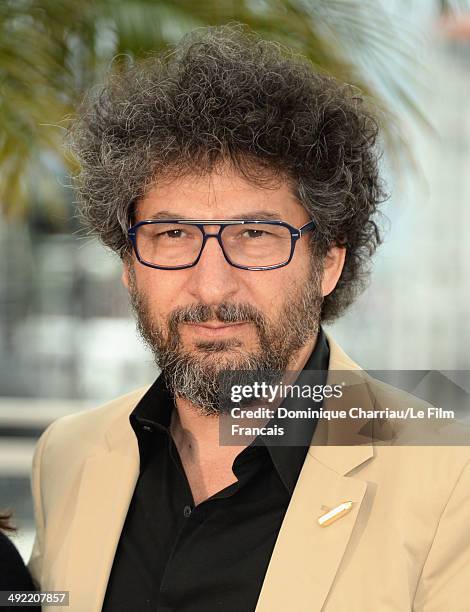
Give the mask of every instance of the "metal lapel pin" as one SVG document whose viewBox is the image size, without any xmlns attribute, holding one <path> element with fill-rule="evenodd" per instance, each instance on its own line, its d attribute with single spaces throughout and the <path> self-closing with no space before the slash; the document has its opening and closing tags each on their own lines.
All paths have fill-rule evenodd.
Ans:
<svg viewBox="0 0 470 612">
<path fill-rule="evenodd" d="M 339 505 L 322 515 L 317 519 L 318 523 L 321 527 L 325 527 L 330 525 L 347 514 L 351 511 L 353 505 L 353 501 L 345 501 Z"/>
</svg>

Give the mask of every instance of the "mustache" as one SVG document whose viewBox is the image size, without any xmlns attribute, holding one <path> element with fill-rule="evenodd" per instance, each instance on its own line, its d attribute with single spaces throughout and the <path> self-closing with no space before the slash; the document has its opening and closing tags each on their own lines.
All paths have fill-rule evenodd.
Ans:
<svg viewBox="0 0 470 612">
<path fill-rule="evenodd" d="M 204 323 L 212 320 L 216 320 L 223 323 L 231 323 L 252 322 L 259 328 L 266 328 L 266 317 L 257 309 L 252 305 L 248 303 L 235 304 L 235 303 L 224 302 L 216 306 L 212 306 L 205 304 L 195 304 L 175 309 L 171 314 L 169 318 L 169 327 L 174 332 L 180 323 Z"/>
</svg>

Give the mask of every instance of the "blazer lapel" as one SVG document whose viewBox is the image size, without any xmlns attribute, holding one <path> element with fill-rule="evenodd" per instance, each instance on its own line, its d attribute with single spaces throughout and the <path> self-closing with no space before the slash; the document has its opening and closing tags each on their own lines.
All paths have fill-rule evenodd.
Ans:
<svg viewBox="0 0 470 612">
<path fill-rule="evenodd" d="M 361 507 L 366 495 L 367 483 L 356 476 L 357 470 L 365 462 L 373 458 L 374 452 L 368 421 L 350 419 L 346 421 L 320 421 L 317 427 L 277 539 L 255 612 L 270 612 L 295 608 L 296 612 L 320 611 L 324 605 L 338 571 L 354 529 L 364 525 L 366 520 L 366 512 L 361 513 Z M 325 401 L 325 410 L 357 405 L 370 408 L 372 403 L 362 370 L 340 350 L 328 335 L 330 347 L 329 382 L 333 377 L 337 383 L 343 374 L 334 371 L 355 371 L 348 376 L 346 397 L 340 402 Z M 324 528 L 318 524 L 318 518 L 330 509 L 337 507 L 344 502 L 352 502 L 351 511 Z M 353 469 L 355 476 L 347 476 Z"/>
<path fill-rule="evenodd" d="M 115 553 L 125 519 L 139 473 L 139 455 L 136 439 L 127 419 L 117 421 L 107 435 L 109 447 L 88 459 L 84 467 L 75 514 L 71 526 L 63 589 L 70 591 L 70 612 L 99 612 L 102 608 L 103 601 Z"/>
<path fill-rule="evenodd" d="M 341 475 L 320 461 L 310 449 L 308 453 L 278 537 L 255 612 L 270 612 L 295 608 L 296 612 L 309 612 L 321 610 L 337 572 L 358 517 L 367 486 L 366 482 Z M 322 527 L 317 523 L 318 516 L 346 501 L 353 501 L 352 511 L 327 527 Z M 358 466 L 373 455 L 372 447 L 343 447 L 342 452 L 349 456 L 349 467 Z M 334 461 L 338 447 L 330 447 L 331 454 Z M 322 452 L 323 459 L 327 458 L 327 453 Z M 342 463 L 347 462 L 343 456 Z"/>
</svg>

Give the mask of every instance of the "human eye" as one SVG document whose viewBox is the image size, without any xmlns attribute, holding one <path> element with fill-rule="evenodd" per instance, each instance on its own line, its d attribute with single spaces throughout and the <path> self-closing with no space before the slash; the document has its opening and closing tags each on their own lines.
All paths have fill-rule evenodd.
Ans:
<svg viewBox="0 0 470 612">
<path fill-rule="evenodd" d="M 191 238 L 195 233 L 194 228 L 190 227 L 183 226 L 179 224 L 164 224 L 155 227 L 153 236 L 155 241 L 162 242 L 171 242 L 169 241 L 177 242 Z"/>
<path fill-rule="evenodd" d="M 266 238 L 269 234 L 270 233 L 265 230 L 264 230 L 256 228 L 249 228 L 242 231 L 241 234 L 243 238 L 253 239 L 257 239 L 265 237 Z"/>
<path fill-rule="evenodd" d="M 225 240 L 229 239 L 240 244 L 258 244 L 258 245 L 277 242 L 278 239 L 283 237 L 283 232 L 286 228 L 268 224 L 246 224 L 242 225 L 229 227 L 224 235 Z"/>
<path fill-rule="evenodd" d="M 183 230 L 179 228 L 175 229 L 171 229 L 162 231 L 160 235 L 161 235 L 166 238 L 173 239 L 181 238 L 185 236 L 184 230 Z"/>
</svg>

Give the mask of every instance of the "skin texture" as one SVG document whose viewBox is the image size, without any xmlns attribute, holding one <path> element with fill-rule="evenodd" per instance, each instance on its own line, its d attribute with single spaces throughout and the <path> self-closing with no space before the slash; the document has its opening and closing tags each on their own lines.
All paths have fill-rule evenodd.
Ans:
<svg viewBox="0 0 470 612">
<path fill-rule="evenodd" d="M 167 318 L 174 309 L 195 304 L 206 304 L 215 307 L 224 302 L 252 304 L 272 322 L 278 321 L 283 305 L 289 301 L 289 296 L 298 294 L 299 288 L 311 275 L 312 259 L 307 238 L 301 238 L 297 243 L 293 259 L 288 266 L 268 271 L 251 271 L 234 268 L 226 261 L 216 240 L 210 238 L 196 267 L 175 271 L 156 270 L 140 264 L 135 258 L 124 263 L 122 279 L 128 290 L 131 284 L 146 301 L 149 312 L 165 334 Z M 267 213 L 298 228 L 310 220 L 307 212 L 294 197 L 287 182 L 280 182 L 269 189 L 251 184 L 225 167 L 205 177 L 188 176 L 156 186 L 137 205 L 135 223 L 167 211 L 175 218 L 206 219 L 230 219 L 249 215 L 256 219 Z M 204 416 L 187 400 L 177 397 L 171 430 L 182 460 L 196 504 L 235 480 L 231 468 L 234 458 L 243 449 L 239 446 L 219 446 L 218 433 L 218 416 Z M 185 323 L 178 325 L 182 346 L 185 351 L 198 355 L 197 342 L 238 339 L 237 351 L 255 351 L 260 347 L 256 328 L 252 323 L 224 324 L 214 319 L 201 325 Z M 345 256 L 345 248 L 332 247 L 322 263 L 321 291 L 324 297 L 333 290 L 340 276 Z M 301 369 L 312 351 L 316 338 L 312 337 L 289 361 L 289 370 Z M 204 358 L 229 366 L 232 355 L 229 343 L 227 349 L 212 354 L 205 353 Z M 217 232 L 218 226 L 207 226 L 206 232 Z"/>
</svg>

